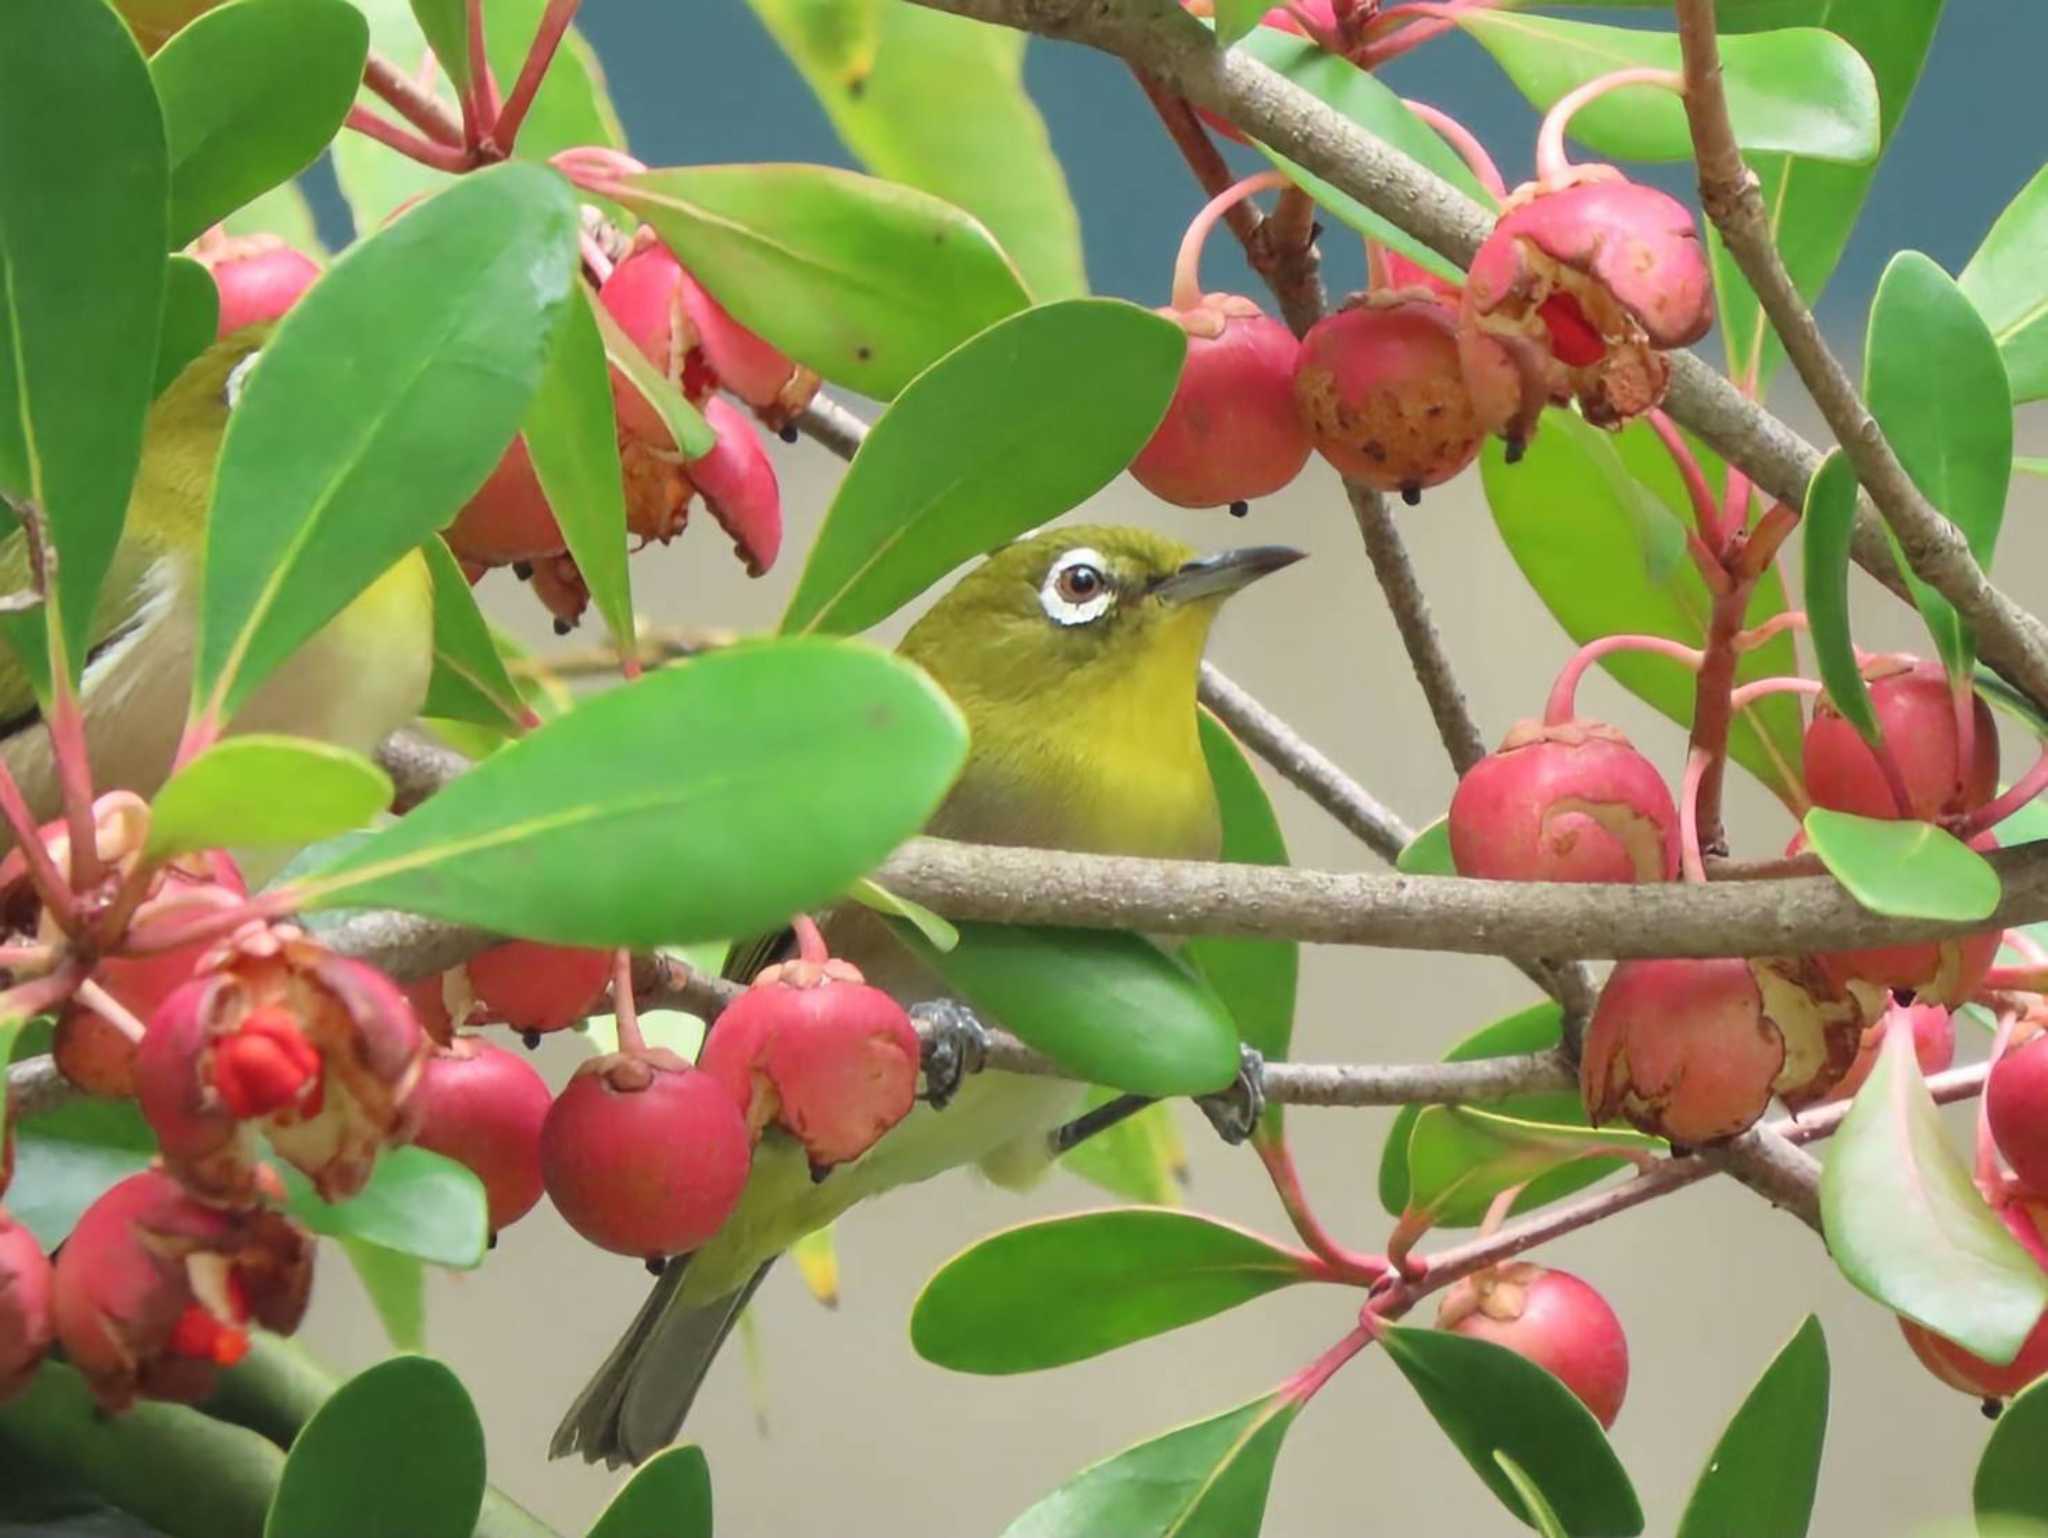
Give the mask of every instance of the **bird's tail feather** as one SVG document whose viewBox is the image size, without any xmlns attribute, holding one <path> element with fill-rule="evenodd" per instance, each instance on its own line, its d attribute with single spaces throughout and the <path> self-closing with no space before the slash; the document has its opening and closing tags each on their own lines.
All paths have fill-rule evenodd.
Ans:
<svg viewBox="0 0 2048 1538">
<path fill-rule="evenodd" d="M 763 1263 L 746 1285 L 705 1305 L 684 1309 L 675 1304 L 687 1263 L 686 1257 L 671 1261 L 621 1339 L 566 1413 L 549 1446 L 551 1458 L 579 1452 L 588 1463 L 602 1461 L 610 1467 L 639 1463 L 674 1441 L 716 1356 L 773 1262 Z"/>
</svg>

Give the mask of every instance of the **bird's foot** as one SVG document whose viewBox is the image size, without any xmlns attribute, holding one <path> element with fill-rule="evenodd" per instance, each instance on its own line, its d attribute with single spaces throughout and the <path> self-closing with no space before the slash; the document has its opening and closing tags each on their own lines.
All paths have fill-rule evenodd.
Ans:
<svg viewBox="0 0 2048 1538">
<path fill-rule="evenodd" d="M 940 999 L 915 1004 L 909 1012 L 923 1035 L 922 1065 L 925 1083 L 924 1099 L 935 1109 L 942 1109 L 951 1101 L 968 1075 L 981 1071 L 986 1065 L 990 1040 L 988 1031 L 968 1007 L 954 1000 Z"/>
<path fill-rule="evenodd" d="M 1242 1046 L 1239 1073 L 1227 1088 L 1193 1099 L 1225 1143 L 1235 1146 L 1249 1138 L 1258 1125 L 1266 1105 L 1263 1083 L 1263 1056 L 1250 1046 Z"/>
</svg>

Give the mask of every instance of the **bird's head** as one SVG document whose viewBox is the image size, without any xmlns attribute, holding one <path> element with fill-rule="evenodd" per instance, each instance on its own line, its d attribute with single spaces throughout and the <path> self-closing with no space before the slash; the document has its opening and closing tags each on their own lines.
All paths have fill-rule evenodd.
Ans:
<svg viewBox="0 0 2048 1538">
<path fill-rule="evenodd" d="M 1162 534 L 1131 527 L 1072 525 L 1034 533 L 996 552 L 962 579 L 912 628 L 901 649 L 932 674 L 974 718 L 997 706 L 1029 702 L 1038 710 L 1140 709 L 1154 702 L 1188 712 L 1209 628 L 1223 600 L 1260 577 L 1300 560 L 1302 552 L 1279 546 L 1245 547 L 1204 555 Z"/>
<path fill-rule="evenodd" d="M 144 450 L 130 507 L 129 529 L 145 542 L 182 549 L 197 548 L 223 437 L 249 371 L 275 328 L 268 324 L 244 328 L 213 344 L 188 364 L 154 402 L 146 424 Z"/>
</svg>

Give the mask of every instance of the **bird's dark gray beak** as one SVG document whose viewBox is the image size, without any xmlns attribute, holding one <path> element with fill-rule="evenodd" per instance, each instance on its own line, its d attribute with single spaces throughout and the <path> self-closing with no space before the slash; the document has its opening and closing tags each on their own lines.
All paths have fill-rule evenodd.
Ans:
<svg viewBox="0 0 2048 1538">
<path fill-rule="evenodd" d="M 1254 546 L 1227 550 L 1192 560 L 1153 584 L 1150 594 L 1172 604 L 1230 595 L 1262 577 L 1278 571 L 1304 558 L 1305 553 L 1287 546 Z"/>
</svg>

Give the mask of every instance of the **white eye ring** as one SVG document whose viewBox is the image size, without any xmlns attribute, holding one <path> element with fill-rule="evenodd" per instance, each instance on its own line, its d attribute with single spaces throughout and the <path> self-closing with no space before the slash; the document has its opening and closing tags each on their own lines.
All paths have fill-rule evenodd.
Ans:
<svg viewBox="0 0 2048 1538">
<path fill-rule="evenodd" d="M 262 349 L 250 353 L 233 366 L 224 383 L 222 397 L 227 408 L 232 412 L 238 404 L 244 389 L 248 374 L 260 357 Z"/>
<path fill-rule="evenodd" d="M 1089 547 L 1078 547 L 1062 554 L 1048 571 L 1039 595 L 1043 611 L 1055 623 L 1065 627 L 1086 624 L 1101 617 L 1115 602 L 1115 592 L 1106 572 L 1106 563 L 1100 553 Z"/>
</svg>

